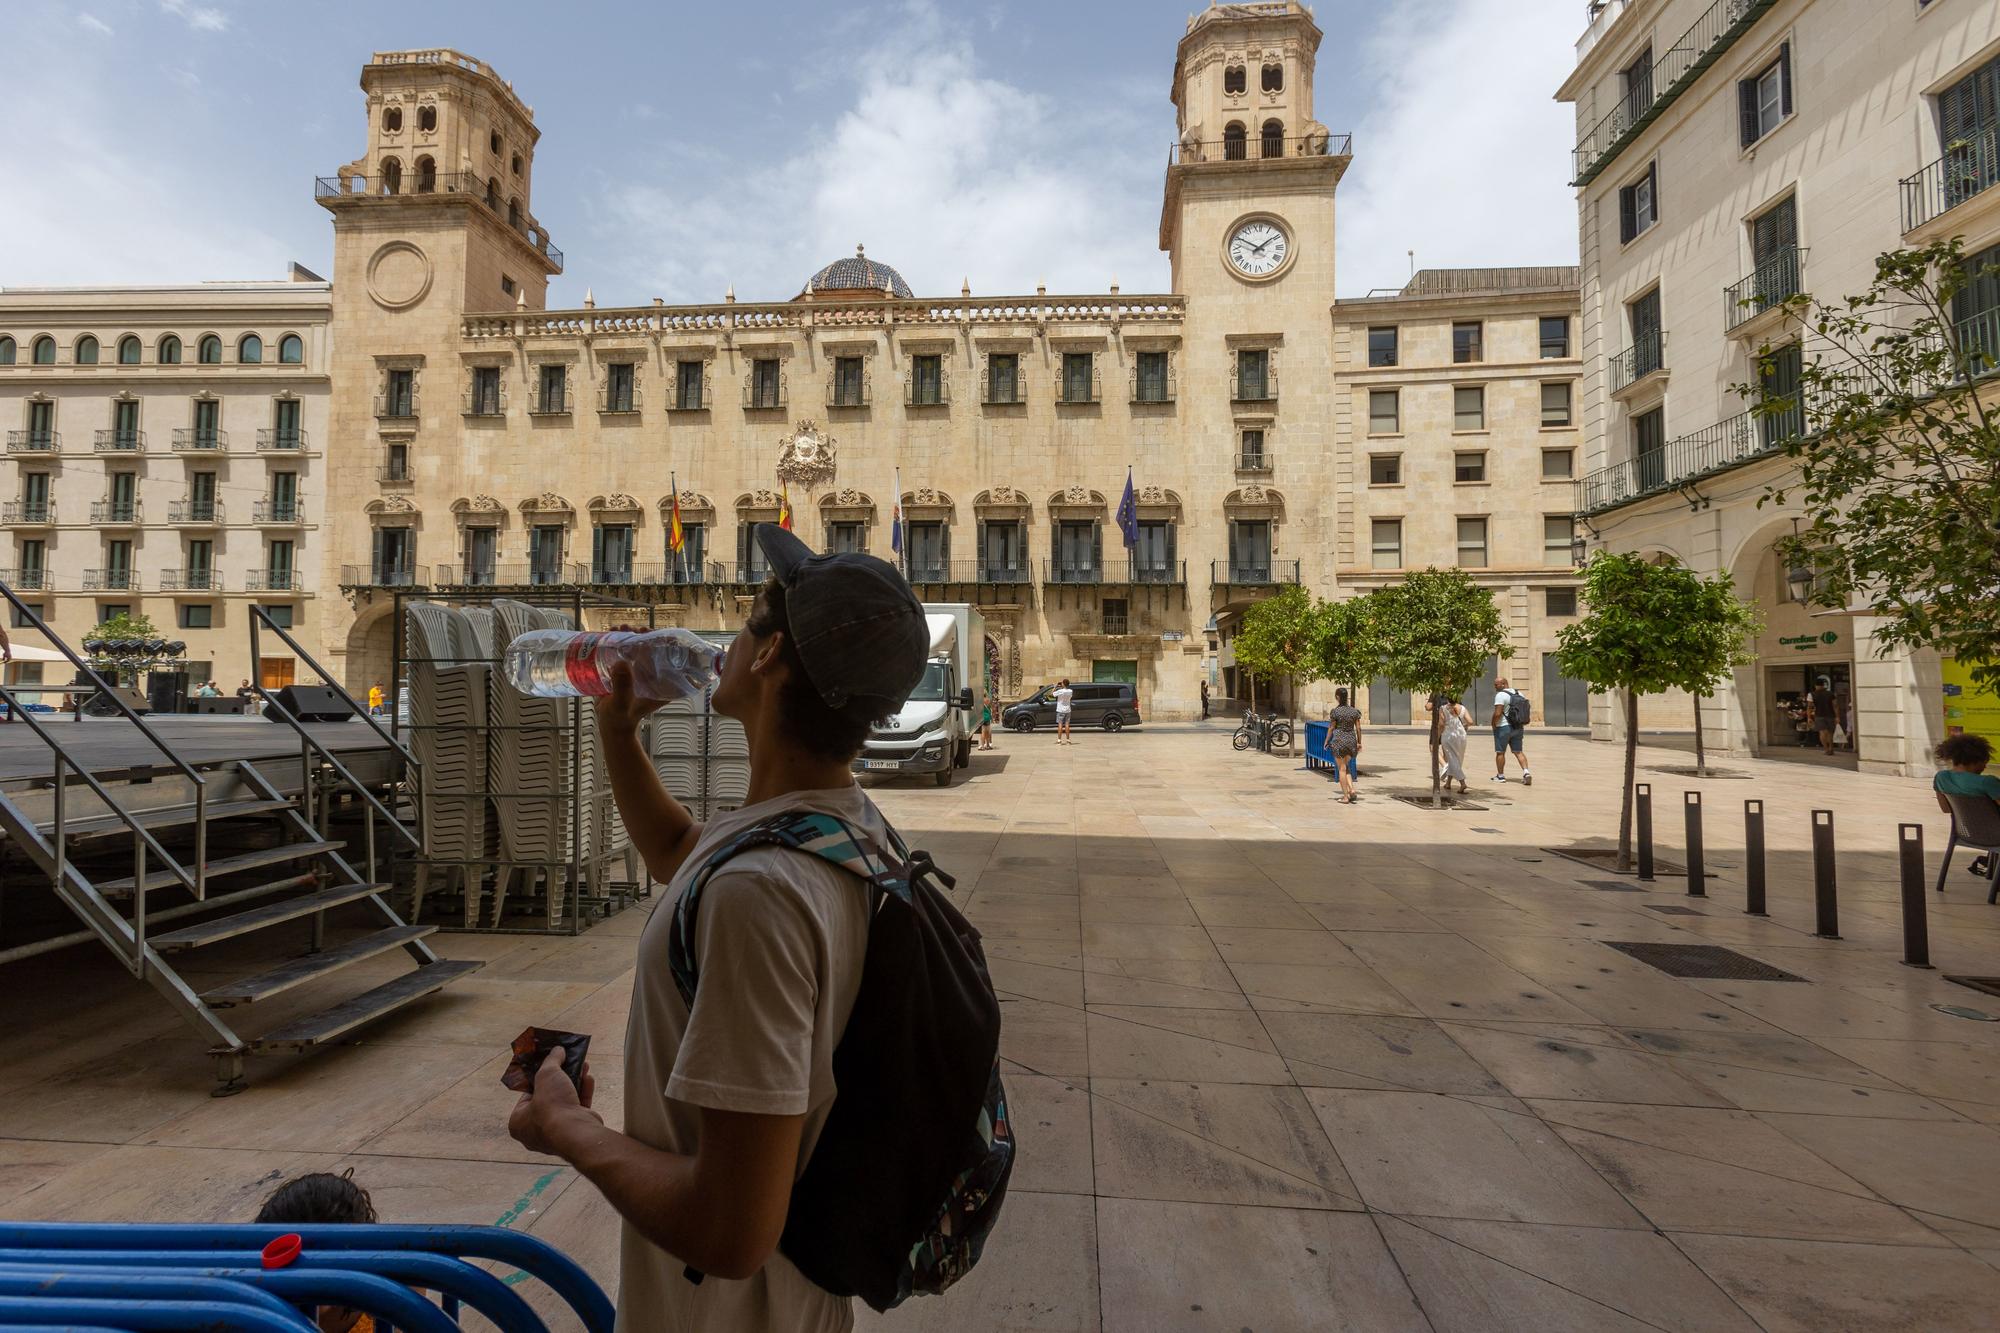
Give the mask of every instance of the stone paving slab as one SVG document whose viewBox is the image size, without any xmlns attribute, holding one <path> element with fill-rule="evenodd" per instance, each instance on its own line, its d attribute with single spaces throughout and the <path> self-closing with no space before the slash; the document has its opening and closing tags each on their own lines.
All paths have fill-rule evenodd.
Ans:
<svg viewBox="0 0 2000 1333">
<path fill-rule="evenodd" d="M 1939 1013 L 1945 1003 L 2000 1015 L 2000 1002 L 1901 965 L 1896 823 L 1924 824 L 1933 880 L 1946 825 L 1923 782 L 1740 758 L 1713 784 L 1653 771 L 1663 858 L 1679 860 L 1681 790 L 1705 792 L 1708 896 L 1691 900 L 1681 878 L 1601 891 L 1607 870 L 1548 853 L 1615 831 L 1619 751 L 1571 737 L 1539 737 L 1535 785 L 1479 783 L 1482 812 L 1431 812 L 1388 799 L 1423 770 L 1419 735 L 1376 736 L 1357 807 L 1335 805 L 1333 784 L 1283 757 L 1233 753 L 1219 724 L 1078 739 L 1006 736 L 954 786 L 871 785 L 892 820 L 961 878 L 958 896 L 983 932 L 1006 1019 L 1002 1050 L 1023 1150 L 1003 1223 L 980 1269 L 950 1295 L 857 1321 L 865 1329 L 1953 1330 L 1991 1327 L 2000 1282 L 2000 1026 Z M 573 940 L 439 936 L 441 954 L 487 960 L 479 976 L 340 1047 L 306 1059 L 253 1062 L 248 1092 L 213 1103 L 203 1047 L 107 957 L 84 949 L 0 970 L 0 1009 L 17 1084 L 0 1109 L 0 1210 L 17 1217 L 224 1220 L 246 1217 L 275 1182 L 302 1170 L 352 1167 L 394 1219 L 497 1222 L 543 1234 L 615 1284 L 616 1218 L 589 1183 L 505 1139 L 504 1040 L 530 1020 L 592 1032 L 600 1083 L 614 1099 L 642 911 Z M 1928 897 L 1932 955 L 1943 970 L 2000 973 L 2000 915 L 1968 874 Z M 1804 978 L 1804 983 L 1679 980 L 1606 946 L 1608 941 L 1720 944 Z M 1814 938 L 1808 820 L 1814 807 L 1836 812 L 1842 939 Z M 1743 916 L 1742 799 L 1766 802 L 1771 916 Z M 1648 746 L 1642 765 L 1683 761 Z"/>
</svg>

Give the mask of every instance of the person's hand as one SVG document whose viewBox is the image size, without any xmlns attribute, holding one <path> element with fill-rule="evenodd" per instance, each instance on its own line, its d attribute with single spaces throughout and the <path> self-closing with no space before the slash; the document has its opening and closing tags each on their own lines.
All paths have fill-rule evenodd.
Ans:
<svg viewBox="0 0 2000 1333">
<path fill-rule="evenodd" d="M 580 1077 L 581 1095 L 564 1071 L 565 1052 L 559 1047 L 550 1051 L 538 1068 L 530 1090 L 521 1095 L 510 1114 L 508 1128 L 509 1136 L 532 1152 L 560 1156 L 553 1144 L 554 1132 L 564 1120 L 582 1116 L 603 1124 L 602 1117 L 592 1109 L 595 1085 L 586 1060 Z"/>
<path fill-rule="evenodd" d="M 612 693 L 595 698 L 595 707 L 600 728 L 608 731 L 634 733 L 641 720 L 664 705 L 664 701 L 640 698 L 634 693 L 633 674 L 629 663 L 621 661 L 612 666 L 610 675 Z"/>
</svg>

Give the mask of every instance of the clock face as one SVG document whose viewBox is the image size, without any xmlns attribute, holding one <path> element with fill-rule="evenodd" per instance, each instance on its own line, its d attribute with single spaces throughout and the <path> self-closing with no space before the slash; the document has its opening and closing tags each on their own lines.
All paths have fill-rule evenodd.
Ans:
<svg viewBox="0 0 2000 1333">
<path fill-rule="evenodd" d="M 1231 236 L 1227 248 L 1228 257 L 1235 268 L 1246 276 L 1261 277 L 1274 273 L 1284 262 L 1288 254 L 1289 238 L 1283 229 L 1268 220 L 1257 219 L 1242 223 Z"/>
</svg>

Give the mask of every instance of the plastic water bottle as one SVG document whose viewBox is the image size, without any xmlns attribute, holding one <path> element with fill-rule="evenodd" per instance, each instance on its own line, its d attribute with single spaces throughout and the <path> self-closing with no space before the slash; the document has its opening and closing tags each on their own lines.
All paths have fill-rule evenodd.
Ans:
<svg viewBox="0 0 2000 1333">
<path fill-rule="evenodd" d="M 522 693 L 539 697 L 600 696 L 612 693 L 612 667 L 620 661 L 631 665 L 634 693 L 644 699 L 670 701 L 697 695 L 719 676 L 725 649 L 682 627 L 641 632 L 584 632 L 562 629 L 542 629 L 520 634 L 505 652 L 505 672 L 511 684 Z"/>
</svg>

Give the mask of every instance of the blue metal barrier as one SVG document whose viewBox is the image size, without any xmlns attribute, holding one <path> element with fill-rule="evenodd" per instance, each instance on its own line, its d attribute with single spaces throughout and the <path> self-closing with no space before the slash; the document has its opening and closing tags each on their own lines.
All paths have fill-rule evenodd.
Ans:
<svg viewBox="0 0 2000 1333">
<path fill-rule="evenodd" d="M 50 1297 L 0 1297 L 0 1328 L 13 1329 L 22 1325 L 45 1327 L 55 1320 L 55 1326 L 67 1329 L 82 1325 L 140 1333 L 189 1333 L 190 1329 L 211 1333 L 311 1333 L 315 1326 L 296 1315 L 281 1317 L 255 1307 L 229 1302 L 197 1301 L 155 1301 Z"/>
<path fill-rule="evenodd" d="M 210 1277 L 238 1283 L 299 1304 L 343 1304 L 378 1316 L 378 1322 L 420 1333 L 455 1328 L 456 1305 L 462 1301 L 507 1333 L 545 1333 L 546 1326 L 517 1294 L 469 1259 L 506 1264 L 542 1281 L 570 1307 L 587 1333 L 610 1333 L 616 1313 L 600 1286 L 572 1259 L 539 1239 L 496 1227 L 377 1225 L 175 1225 L 0 1222 L 0 1267 L 55 1273 L 171 1270 L 183 1277 Z M 38 1305 L 32 1318 L 0 1312 L 0 1326 L 80 1323 L 130 1329 L 165 1328 L 172 1324 L 140 1324 L 79 1309 L 63 1316 Z M 288 1267 L 263 1269 L 261 1247 L 289 1232 L 302 1237 L 303 1251 Z M 411 1287 L 438 1291 L 445 1298 L 443 1310 L 409 1293 Z"/>
<path fill-rule="evenodd" d="M 30 1269 L 25 1266 L 0 1266 L 0 1297 L 33 1297 L 212 1302 L 247 1305 L 286 1320 L 299 1320 L 298 1310 L 273 1294 L 218 1277 L 185 1274 L 97 1270 L 93 1265 L 66 1272 Z"/>
</svg>

